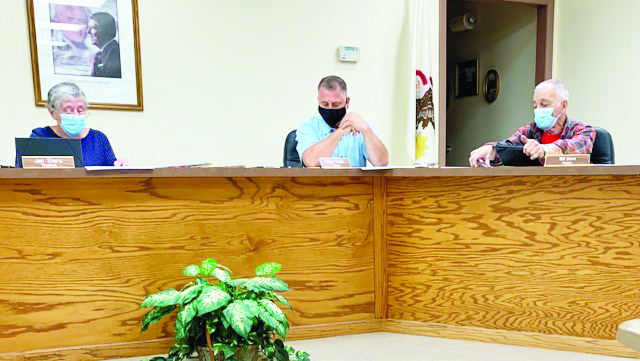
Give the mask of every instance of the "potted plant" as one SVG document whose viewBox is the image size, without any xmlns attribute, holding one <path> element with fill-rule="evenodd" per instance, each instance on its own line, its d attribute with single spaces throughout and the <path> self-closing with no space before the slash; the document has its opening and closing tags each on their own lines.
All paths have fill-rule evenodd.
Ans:
<svg viewBox="0 0 640 361">
<path fill-rule="evenodd" d="M 178 309 L 177 317 L 174 325 L 175 341 L 166 358 L 155 358 L 173 361 L 180 361 L 198 351 L 200 360 L 231 361 L 267 360 L 286 361 L 309 361 L 309 355 L 303 351 L 296 351 L 283 343 L 289 326 L 286 314 L 276 305 L 275 301 L 291 309 L 289 302 L 277 291 L 288 291 L 288 284 L 274 276 L 282 269 L 279 263 L 265 263 L 256 268 L 256 277 L 234 279 L 229 268 L 217 263 L 212 259 L 205 259 L 198 265 L 191 265 L 183 268 L 183 275 L 195 278 L 179 290 L 167 289 L 147 296 L 141 304 L 142 308 L 151 308 L 142 319 L 141 332 L 147 330 L 149 326 Z"/>
</svg>

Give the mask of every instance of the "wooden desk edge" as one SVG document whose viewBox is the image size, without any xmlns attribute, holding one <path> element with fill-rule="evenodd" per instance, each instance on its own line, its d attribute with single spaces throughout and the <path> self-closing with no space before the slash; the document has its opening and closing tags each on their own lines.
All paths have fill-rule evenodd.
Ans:
<svg viewBox="0 0 640 361">
<path fill-rule="evenodd" d="M 282 177 L 286 178 L 293 177 L 450 177 L 469 176 L 473 177 L 514 176 L 576 176 L 599 175 L 640 175 L 640 166 L 621 165 L 605 166 L 594 165 L 587 167 L 507 167 L 485 168 L 454 167 L 434 168 L 406 168 L 371 170 L 351 169 L 289 168 L 229 168 L 225 167 L 207 168 L 159 168 L 152 170 L 122 170 L 88 171 L 83 168 L 73 169 L 0 169 L 0 179 L 68 178 L 187 178 L 220 177 L 224 178 L 233 177 L 270 177 L 275 178 Z"/>
</svg>

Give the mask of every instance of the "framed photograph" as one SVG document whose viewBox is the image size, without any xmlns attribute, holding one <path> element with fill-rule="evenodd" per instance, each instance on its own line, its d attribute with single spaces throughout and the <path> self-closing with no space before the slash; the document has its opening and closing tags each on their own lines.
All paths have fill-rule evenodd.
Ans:
<svg viewBox="0 0 640 361">
<path fill-rule="evenodd" d="M 485 99 L 488 103 L 492 103 L 496 101 L 499 94 L 500 86 L 498 70 L 492 69 L 486 73 L 483 87 L 483 91 Z"/>
<path fill-rule="evenodd" d="M 458 97 L 475 96 L 479 94 L 478 67 L 478 59 L 474 59 L 458 63 L 455 66 L 455 96 Z"/>
<path fill-rule="evenodd" d="M 35 100 L 37 106 L 45 106 L 48 91 L 52 86 L 61 82 L 71 82 L 77 84 L 84 92 L 92 108 L 143 111 L 143 106 L 138 27 L 137 0 L 27 0 L 27 6 Z"/>
</svg>

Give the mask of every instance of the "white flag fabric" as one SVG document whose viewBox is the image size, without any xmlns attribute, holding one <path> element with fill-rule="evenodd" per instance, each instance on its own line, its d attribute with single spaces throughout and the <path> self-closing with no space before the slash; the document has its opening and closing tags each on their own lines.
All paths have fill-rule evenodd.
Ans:
<svg viewBox="0 0 640 361">
<path fill-rule="evenodd" d="M 438 161 L 437 121 L 434 115 L 433 90 L 434 86 L 432 78 L 430 43 L 429 38 L 428 19 L 425 4 L 426 0 L 415 0 L 413 19 L 411 26 L 410 48 L 411 54 L 411 66 L 408 117 L 407 121 L 406 150 L 416 164 L 429 165 L 437 165 Z"/>
</svg>

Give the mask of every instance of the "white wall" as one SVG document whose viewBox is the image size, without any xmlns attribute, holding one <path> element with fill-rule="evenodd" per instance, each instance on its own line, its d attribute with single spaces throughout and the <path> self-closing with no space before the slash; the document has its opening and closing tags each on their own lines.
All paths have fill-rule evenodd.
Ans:
<svg viewBox="0 0 640 361">
<path fill-rule="evenodd" d="M 559 79 L 567 85 L 571 96 L 568 112 L 569 116 L 607 129 L 612 135 L 615 146 L 617 164 L 640 164 L 640 156 L 637 149 L 637 139 L 640 129 L 640 108 L 637 103 L 640 92 L 640 33 L 637 28 L 640 0 L 556 0 L 556 29 L 554 43 L 554 77 Z"/>
<path fill-rule="evenodd" d="M 93 111 L 87 123 L 108 135 L 118 157 L 124 157 L 139 165 L 152 165 L 210 162 L 221 165 L 281 165 L 283 144 L 286 134 L 316 112 L 316 86 L 321 77 L 332 73 L 341 76 L 347 81 L 352 109 L 373 123 L 390 151 L 392 164 L 406 164 L 410 161 L 404 150 L 405 127 L 408 61 L 409 11 L 413 9 L 413 0 L 272 0 L 268 1 L 242 0 L 139 0 L 140 29 L 144 106 L 145 112 Z M 0 164 L 14 164 L 14 138 L 29 135 L 32 128 L 53 124 L 45 108 L 34 106 L 34 100 L 25 1 L 2 1 L 0 16 L 0 31 L 4 35 L 3 55 L 0 59 L 0 74 L 4 85 L 0 94 L 0 125 L 4 130 L 0 139 Z M 429 0 L 431 37 L 434 50 L 432 68 L 438 70 L 438 0 Z M 335 49 L 340 45 L 352 45 L 361 47 L 361 61 L 355 65 L 338 63 Z"/>
<path fill-rule="evenodd" d="M 532 116 L 531 99 L 535 81 L 536 27 L 537 11 L 533 7 L 518 5 L 470 2 L 458 0 L 449 2 L 449 18 L 454 18 L 468 12 L 477 15 L 477 24 L 473 30 L 464 32 L 448 32 L 448 78 L 454 87 L 454 69 L 457 62 L 479 58 L 479 95 L 459 98 L 454 97 L 450 108 L 447 112 L 447 144 L 451 150 L 447 157 L 447 165 L 462 166 L 468 165 L 469 152 L 488 141 L 495 141 L 504 139 L 513 133 L 517 128 L 531 120 Z M 485 75 L 489 69 L 496 69 L 500 77 L 500 87 L 498 99 L 493 103 L 486 102 L 482 89 Z"/>
</svg>

